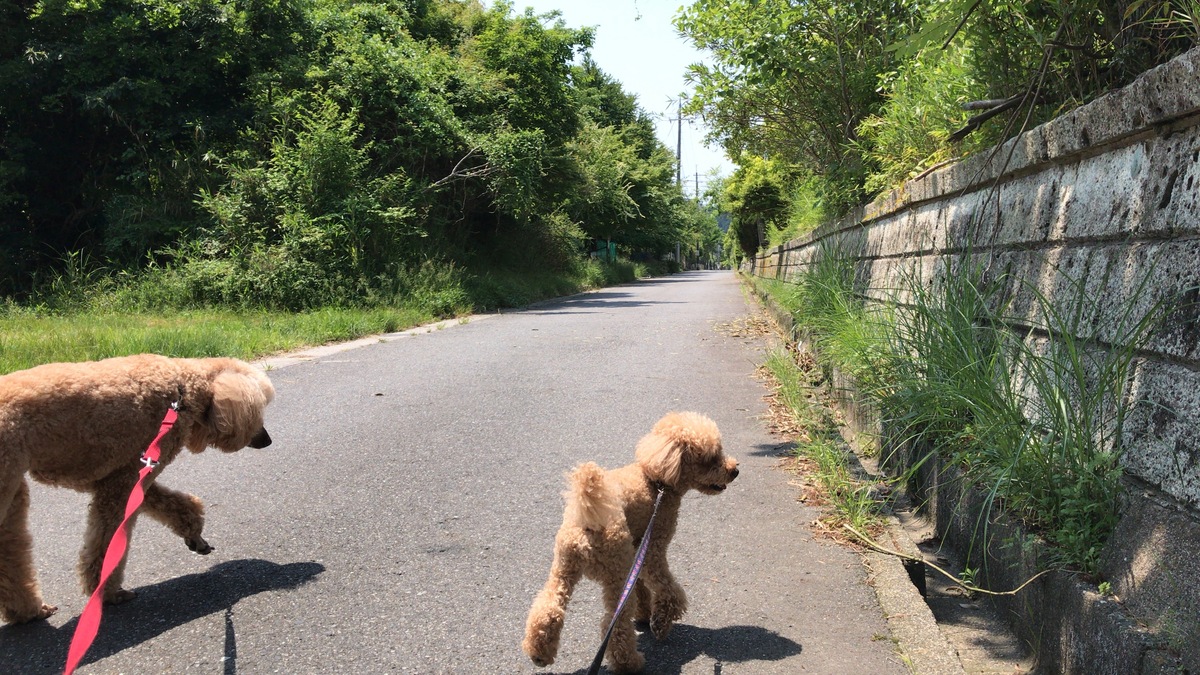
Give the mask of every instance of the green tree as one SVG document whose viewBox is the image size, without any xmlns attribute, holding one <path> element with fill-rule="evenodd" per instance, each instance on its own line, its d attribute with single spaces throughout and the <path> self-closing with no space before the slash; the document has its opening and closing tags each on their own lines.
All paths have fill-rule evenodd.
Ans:
<svg viewBox="0 0 1200 675">
<path fill-rule="evenodd" d="M 745 255 L 752 256 L 768 242 L 771 230 L 785 228 L 789 203 L 786 197 L 785 178 L 777 162 L 750 155 L 743 155 L 735 172 L 724 184 L 723 204 L 733 218 L 730 229 L 735 235 L 737 244 Z"/>
<path fill-rule="evenodd" d="M 703 115 L 711 130 L 711 138 L 722 145 L 732 157 L 744 153 L 781 159 L 807 174 L 821 177 L 826 201 L 837 213 L 859 203 L 865 194 L 862 186 L 869 168 L 852 146 L 861 121 L 880 107 L 879 76 L 893 67 L 894 54 L 887 48 L 910 30 L 914 4 L 906 0 L 807 1 L 769 0 L 696 0 L 676 18 L 677 28 L 712 57 L 712 64 L 694 64 L 688 71 L 695 90 L 686 110 Z"/>
<path fill-rule="evenodd" d="M 641 214 L 637 203 L 630 194 L 633 188 L 633 173 L 639 160 L 631 147 L 624 143 L 618 131 L 610 127 L 601 127 L 589 122 L 568 146 L 578 168 L 579 176 L 567 200 L 567 210 L 589 236 L 606 241 L 619 238 L 629 224 Z"/>
<path fill-rule="evenodd" d="M 684 221 L 679 237 L 681 248 L 688 260 L 700 263 L 717 263 L 721 262 L 717 257 L 717 250 L 722 241 L 722 233 L 717 224 L 717 212 L 714 204 L 705 204 L 698 200 L 687 199 L 680 204 L 680 210 Z"/>
<path fill-rule="evenodd" d="M 881 87 L 887 94 L 887 101 L 880 110 L 863 120 L 858 130 L 858 147 L 877 169 L 867 180 L 865 187 L 871 193 L 889 189 L 931 167 L 988 146 L 1000 139 L 1002 128 L 995 122 L 957 144 L 948 139 L 963 126 L 974 113 L 963 108 L 964 104 L 987 97 L 986 86 L 975 79 L 975 74 L 968 63 L 971 46 L 961 39 L 946 49 L 924 49 L 900 65 L 896 71 L 881 76 Z"/>
<path fill-rule="evenodd" d="M 410 272 L 436 264 L 566 270 L 579 259 L 585 238 L 612 238 L 625 252 L 665 250 L 686 224 L 670 155 L 654 135 L 653 124 L 621 86 L 587 59 L 591 30 L 569 28 L 555 15 L 516 14 L 506 1 L 487 8 L 474 0 L 41 0 L 0 4 L 0 294 L 28 292 L 55 258 L 95 260 L 134 276 L 146 262 L 175 279 L 189 302 L 304 307 L 375 300 L 403 288 Z"/>
<path fill-rule="evenodd" d="M 568 211 L 592 239 L 617 242 L 624 250 L 657 256 L 672 250 L 690 221 L 680 189 L 675 183 L 675 159 L 655 134 L 653 120 L 638 106 L 635 97 L 625 92 L 619 83 L 586 58 L 571 71 L 575 95 L 584 127 L 571 147 L 582 180 L 567 193 Z"/>
<path fill-rule="evenodd" d="M 16 268 L 4 279 L 10 284 L 67 251 L 86 247 L 118 262 L 138 261 L 145 253 L 188 233 L 200 215 L 193 202 L 197 185 L 205 185 L 211 170 L 206 154 L 210 148 L 235 141 L 237 132 L 254 114 L 247 98 L 255 73 L 298 49 L 292 42 L 303 16 L 291 2 L 264 0 L 236 3 L 213 0 L 94 0 L 87 2 L 46 0 L 5 5 L 0 79 L 0 166 L 10 167 L 1 175 L 0 239 Z"/>
<path fill-rule="evenodd" d="M 486 65 L 501 73 L 507 91 L 500 98 L 506 119 L 515 129 L 542 129 L 551 146 L 562 145 L 578 131 L 578 117 L 562 113 L 574 109 L 570 89 L 570 64 L 574 57 L 591 46 L 593 36 L 589 29 L 570 30 L 558 19 L 549 29 L 543 25 L 542 18 L 556 18 L 553 14 L 541 18 L 528 8 L 522 15 L 508 17 L 512 6 L 508 0 L 503 0 L 494 5 L 476 39 L 478 54 Z"/>
</svg>

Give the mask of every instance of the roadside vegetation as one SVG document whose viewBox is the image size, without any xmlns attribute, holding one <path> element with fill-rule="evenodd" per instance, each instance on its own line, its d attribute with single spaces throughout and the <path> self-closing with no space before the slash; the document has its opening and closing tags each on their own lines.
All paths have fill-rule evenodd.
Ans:
<svg viewBox="0 0 1200 675">
<path fill-rule="evenodd" d="M 1140 310 L 1134 299 L 1102 336 L 1086 291 L 1087 272 L 1074 281 L 1075 294 L 1065 310 L 1014 279 L 969 263 L 945 270 L 942 280 L 931 288 L 914 277 L 901 279 L 885 293 L 893 303 L 866 303 L 864 289 L 854 287 L 853 263 L 829 245 L 795 283 L 756 281 L 762 290 L 794 316 L 798 326 L 813 343 L 822 368 L 845 373 L 879 414 L 893 445 L 918 450 L 910 470 L 927 460 L 919 452 L 934 453 L 963 471 L 968 483 L 984 488 L 991 504 L 1023 522 L 1052 546 L 1053 564 L 1093 575 L 1098 568 L 1100 551 L 1116 524 L 1120 484 L 1121 429 L 1135 402 L 1125 395 L 1136 351 L 1145 344 L 1162 317 L 1162 305 Z M 1013 298 L 1022 294 L 1031 307 L 1017 313 Z M 1090 276 L 1103 280 L 1108 270 L 1093 270 Z"/>
<path fill-rule="evenodd" d="M 768 354 L 764 369 L 774 386 L 771 415 L 777 431 L 787 431 L 794 438 L 795 446 L 792 452 L 793 469 L 804 478 L 802 500 L 807 503 L 823 506 L 826 514 L 821 519 L 825 533 L 836 538 L 844 538 L 844 525 L 865 533 L 875 533 L 882 527 L 884 506 L 879 499 L 881 485 L 855 470 L 856 460 L 839 434 L 836 422 L 818 383 L 823 379 L 815 362 L 801 358 L 791 351 L 781 348 Z"/>
<path fill-rule="evenodd" d="M 1200 8 L 1193 0 L 1153 0 L 1052 3 L 999 0 L 866 0 L 859 2 L 764 0 L 692 0 L 676 18 L 676 27 L 709 57 L 689 70 L 694 92 L 683 111 L 700 116 L 737 166 L 733 176 L 710 183 L 710 196 L 732 220 L 723 245 L 731 264 L 845 217 L 881 192 L 999 142 L 1101 96 L 1195 46 L 1200 35 Z M 818 353 L 821 367 L 846 374 L 905 446 L 934 454 L 962 469 L 970 483 L 985 486 L 991 504 L 1022 520 L 1053 546 L 1061 566 L 1094 573 L 1101 548 L 1116 522 L 1123 423 L 1133 404 L 1125 396 L 1134 354 L 1161 319 L 1159 306 L 1138 315 L 1134 301 L 1114 323 L 1097 322 L 1085 289 L 1109 272 L 1095 269 L 1073 278 L 1073 301 L 1052 303 L 1026 282 L 977 264 L 941 260 L 932 287 L 914 277 L 889 279 L 889 288 L 861 289 L 851 258 L 826 244 L 804 274 L 788 283 L 753 280 L 791 313 Z"/>
<path fill-rule="evenodd" d="M 709 57 L 689 70 L 694 92 L 683 112 L 701 116 L 710 130 L 710 140 L 723 146 L 738 168 L 724 184 L 713 184 L 711 192 L 733 219 L 724 250 L 734 259 L 755 254 L 761 247 L 777 245 L 845 214 L 876 195 L 926 171 L 985 148 L 1124 85 L 1143 72 L 1195 46 L 1200 35 L 1200 5 L 1194 0 L 1085 0 L 1078 2 L 1042 2 L 1002 0 L 863 0 L 849 3 L 836 0 L 693 0 L 676 19 L 676 27 Z"/>
<path fill-rule="evenodd" d="M 0 305 L 0 374 L 55 361 L 92 360 L 147 351 L 181 357 L 230 356 L 247 359 L 309 346 L 402 330 L 439 319 L 464 315 L 480 309 L 519 306 L 547 297 L 566 295 L 584 289 L 622 283 L 664 272 L 665 266 L 591 260 L 578 262 L 574 274 L 556 273 L 527 274 L 489 272 L 482 280 L 446 268 L 428 267 L 428 275 L 409 286 L 405 294 L 387 302 L 297 310 L 217 306 L 177 307 L 142 299 L 139 295 L 156 289 L 142 279 L 122 288 L 121 280 L 102 276 L 85 281 L 56 279 L 24 305 L 11 301 Z"/>
<path fill-rule="evenodd" d="M 655 137 L 653 121 L 621 86 L 588 58 L 593 33 L 498 2 L 486 6 L 475 0 L 29 0 L 0 6 L 0 336 L 6 354 L 28 341 L 24 333 L 58 325 L 102 332 L 115 315 L 127 315 L 125 344 L 62 346 L 15 359 L 18 363 L 159 348 L 173 353 L 251 351 L 296 340 L 310 342 L 528 301 L 673 270 L 664 260 L 680 244 L 686 261 L 707 260 L 719 241 L 715 214 L 681 195 L 673 154 Z M 243 343 L 202 337 L 227 321 L 259 326 L 266 334 Z M 178 326 L 159 336 L 153 327 L 159 319 Z M 195 339 L 178 334 L 187 324 L 198 324 Z M 148 326 L 150 338 L 138 339 L 138 325 Z"/>
</svg>

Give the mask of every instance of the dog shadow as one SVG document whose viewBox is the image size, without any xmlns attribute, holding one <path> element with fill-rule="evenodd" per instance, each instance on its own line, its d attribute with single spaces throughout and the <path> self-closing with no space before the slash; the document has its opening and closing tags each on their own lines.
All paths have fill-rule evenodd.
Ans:
<svg viewBox="0 0 1200 675">
<path fill-rule="evenodd" d="M 711 629 L 677 623 L 665 642 L 658 642 L 644 626 L 639 624 L 638 648 L 646 657 L 644 673 L 658 675 L 680 675 L 685 666 L 703 655 L 716 662 L 714 674 L 719 675 L 723 664 L 762 661 L 779 661 L 802 653 L 802 645 L 763 627 L 740 625 Z M 582 675 L 588 671 L 584 668 L 569 674 Z M 599 672 L 610 673 L 606 667 Z"/>
<path fill-rule="evenodd" d="M 232 608 L 239 600 L 267 591 L 294 589 L 308 583 L 325 570 L 323 565 L 313 562 L 281 564 L 259 559 L 245 559 L 220 563 L 202 573 L 190 574 L 136 589 L 137 598 L 127 604 L 105 607 L 99 633 L 80 665 L 89 664 L 153 639 L 166 632 L 204 616 L 219 612 L 226 614 L 226 661 L 236 660 L 236 636 L 231 633 Z M 57 628 L 44 621 L 0 627 L 0 663 L 8 664 L 20 673 L 62 672 L 71 640 L 78 622 L 78 616 Z"/>
</svg>

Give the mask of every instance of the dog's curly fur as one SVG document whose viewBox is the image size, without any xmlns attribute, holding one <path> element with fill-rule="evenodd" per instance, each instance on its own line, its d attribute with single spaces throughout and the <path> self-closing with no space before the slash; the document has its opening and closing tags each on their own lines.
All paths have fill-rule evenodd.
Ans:
<svg viewBox="0 0 1200 675">
<path fill-rule="evenodd" d="M 190 549 L 204 555 L 214 550 L 202 537 L 203 503 L 194 496 L 169 489 L 153 482 L 184 447 L 198 453 L 211 446 L 230 453 L 245 447 L 264 447 L 271 442 L 263 425 L 264 408 L 274 398 L 274 388 L 265 374 L 247 363 L 229 358 L 179 359 L 147 354 L 92 362 L 48 364 L 0 377 L 0 618 L 16 623 L 46 618 L 57 609 L 43 602 L 32 563 L 32 540 L 28 525 L 29 487 L 25 473 L 42 483 L 75 489 L 92 495 L 84 544 L 80 555 L 79 572 L 84 592 L 91 594 L 99 583 L 104 550 L 124 515 L 125 504 L 142 468 L 141 456 L 157 433 L 165 412 L 172 402 L 180 402 L 177 422 L 161 442 L 161 461 L 148 480 L 142 509 L 182 538 Z M 125 602 L 134 594 L 121 588 L 124 561 L 111 575 L 103 593 L 106 603 Z"/>
<path fill-rule="evenodd" d="M 606 610 L 602 631 L 609 625 L 649 520 L 660 487 L 664 492 L 636 589 L 635 601 L 625 605 L 606 651 L 609 668 L 615 673 L 640 672 L 644 666 L 631 617 L 647 622 L 656 638 L 662 641 L 687 609 L 686 595 L 669 570 L 666 551 L 674 534 L 682 497 L 691 489 L 710 495 L 721 493 L 738 474 L 737 461 L 724 455 L 717 424 L 701 414 L 681 411 L 664 416 L 637 445 L 634 463 L 608 472 L 590 461 L 570 473 L 563 522 L 555 538 L 554 556 L 548 580 L 535 599 L 527 619 L 523 650 L 537 666 L 554 663 L 566 608 L 577 582 L 584 576 L 600 582 Z"/>
</svg>

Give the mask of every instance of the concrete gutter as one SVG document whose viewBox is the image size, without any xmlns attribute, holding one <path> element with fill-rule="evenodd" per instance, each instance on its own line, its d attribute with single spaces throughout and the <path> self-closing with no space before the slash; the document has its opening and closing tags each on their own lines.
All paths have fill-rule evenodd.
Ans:
<svg viewBox="0 0 1200 675">
<path fill-rule="evenodd" d="M 966 673 L 956 651 L 940 629 L 929 607 L 921 596 L 900 559 L 891 555 L 869 551 L 864 554 L 864 563 L 868 570 L 868 578 L 876 594 L 888 625 L 902 658 L 916 675 L 958 675 Z M 890 518 L 885 542 L 901 552 L 920 557 L 919 551 L 895 518 Z"/>
</svg>

